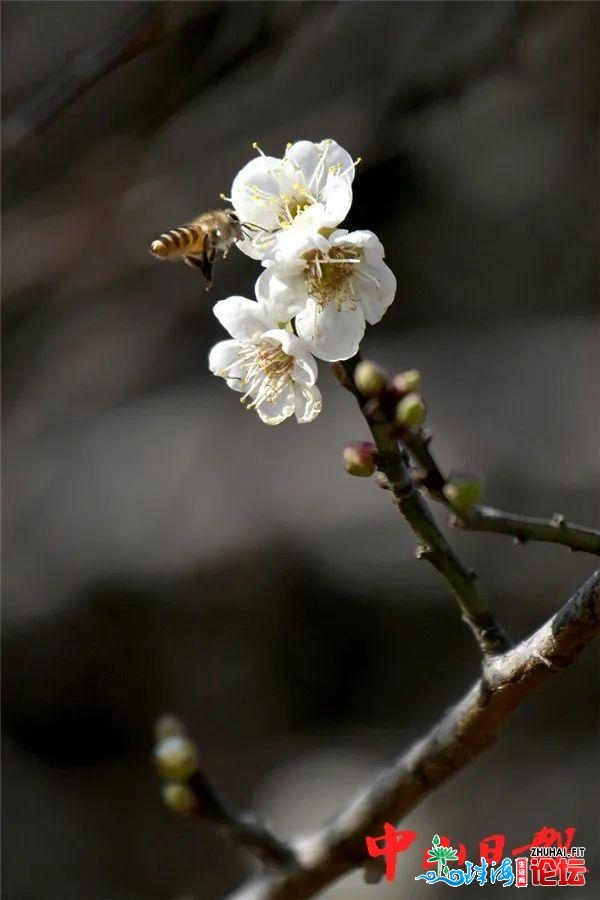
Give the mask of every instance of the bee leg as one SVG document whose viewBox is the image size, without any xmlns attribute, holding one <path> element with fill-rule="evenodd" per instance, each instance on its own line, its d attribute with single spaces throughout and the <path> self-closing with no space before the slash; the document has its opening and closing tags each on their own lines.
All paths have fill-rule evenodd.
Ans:
<svg viewBox="0 0 600 900">
<path fill-rule="evenodd" d="M 188 266 L 196 268 L 200 268 L 204 272 L 204 264 L 200 258 L 192 256 L 186 255 L 184 257 L 184 261 Z"/>
<path fill-rule="evenodd" d="M 214 258 L 215 260 L 216 250 L 214 244 L 210 236 L 207 234 L 204 240 L 204 260 L 203 258 L 204 265 L 203 272 L 207 282 L 206 290 L 209 290 L 212 286 L 212 273 Z"/>
</svg>

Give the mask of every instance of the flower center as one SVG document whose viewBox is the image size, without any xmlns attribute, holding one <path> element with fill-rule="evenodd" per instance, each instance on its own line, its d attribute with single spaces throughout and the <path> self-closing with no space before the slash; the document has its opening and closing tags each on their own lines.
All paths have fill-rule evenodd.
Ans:
<svg viewBox="0 0 600 900">
<path fill-rule="evenodd" d="M 278 219 L 279 227 L 283 229 L 290 227 L 296 217 L 316 202 L 315 198 L 311 194 L 306 186 L 300 183 L 293 184 L 294 194 L 281 194 L 281 201 L 282 207 Z"/>
<path fill-rule="evenodd" d="M 305 272 L 305 280 L 309 294 L 314 297 L 319 306 L 324 307 L 333 302 L 339 311 L 348 300 L 355 304 L 358 298 L 354 294 L 351 279 L 354 274 L 355 267 L 360 261 L 360 248 L 343 245 L 332 247 L 327 254 L 317 250 L 312 250 L 303 255 L 307 265 Z"/>
<path fill-rule="evenodd" d="M 248 397 L 252 396 L 252 402 L 248 405 L 248 409 L 257 408 L 264 403 L 274 403 L 290 378 L 294 362 L 294 358 L 283 351 L 280 344 L 273 340 L 261 338 L 257 341 L 249 341 L 241 348 L 239 357 L 244 373 L 240 383 L 247 389 L 240 402 L 245 403 Z"/>
</svg>

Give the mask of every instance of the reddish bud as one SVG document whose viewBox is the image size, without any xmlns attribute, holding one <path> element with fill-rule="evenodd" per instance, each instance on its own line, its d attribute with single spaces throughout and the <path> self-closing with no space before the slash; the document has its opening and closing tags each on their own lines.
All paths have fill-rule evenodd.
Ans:
<svg viewBox="0 0 600 900">
<path fill-rule="evenodd" d="M 347 445 L 344 449 L 343 454 L 345 469 L 349 474 L 360 477 L 369 477 L 376 471 L 378 455 L 376 446 L 370 442 L 357 442 Z"/>
</svg>

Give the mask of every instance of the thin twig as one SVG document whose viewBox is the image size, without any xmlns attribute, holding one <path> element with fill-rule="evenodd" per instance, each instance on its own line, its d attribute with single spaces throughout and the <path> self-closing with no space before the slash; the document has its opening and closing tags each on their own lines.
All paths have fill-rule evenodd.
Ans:
<svg viewBox="0 0 600 900">
<path fill-rule="evenodd" d="M 514 537 L 518 542 L 537 541 L 561 544 L 573 550 L 600 555 L 600 531 L 566 522 L 565 516 L 557 514 L 548 519 L 521 516 L 487 506 L 475 505 L 457 515 L 442 491 L 447 481 L 432 452 L 428 441 L 420 429 L 407 432 L 402 441 L 420 466 L 419 481 L 420 485 L 425 487 L 431 497 L 447 506 L 452 513 L 451 524 L 464 530 L 505 534 Z"/>
<path fill-rule="evenodd" d="M 15 150 L 24 141 L 40 134 L 59 116 L 105 76 L 164 40 L 178 20 L 178 11 L 172 9 L 172 5 L 164 2 L 143 3 L 137 5 L 134 10 L 125 14 L 110 33 L 93 46 L 76 54 L 57 74 L 45 83 L 31 99 L 7 118 L 3 125 L 2 150 Z"/>
<path fill-rule="evenodd" d="M 268 865 L 283 866 L 295 863 L 295 855 L 289 845 L 279 839 L 262 823 L 251 815 L 234 813 L 225 806 L 202 770 L 197 770 L 187 782 L 197 799 L 197 806 L 193 811 L 199 818 L 213 820 L 226 836 L 258 858 L 263 863 Z"/>
<path fill-rule="evenodd" d="M 423 799 L 492 744 L 512 711 L 522 703 L 529 694 L 541 687 L 557 673 L 572 664 L 580 652 L 600 631 L 600 572 L 596 571 L 563 607 L 529 638 L 495 660 L 461 700 L 449 710 L 433 729 L 379 776 L 322 830 L 292 845 L 298 861 L 290 866 L 253 881 L 231 895 L 230 900 L 300 900 L 311 897 L 349 872 L 368 863 L 365 837 L 379 835 L 385 822 L 398 822 Z"/>
<path fill-rule="evenodd" d="M 475 583 L 475 573 L 465 568 L 438 527 L 423 497 L 415 487 L 406 460 L 392 431 L 390 420 L 361 395 L 354 382 L 354 371 L 359 360 L 355 357 L 351 360 L 333 365 L 334 372 L 343 385 L 354 395 L 367 422 L 378 450 L 378 470 L 384 474 L 396 505 L 409 524 L 419 541 L 418 556 L 427 560 L 446 578 L 460 606 L 463 618 L 473 632 L 485 659 L 508 649 L 510 642 L 505 632 L 493 616 L 484 598 Z"/>
<path fill-rule="evenodd" d="M 266 866 L 290 866 L 297 862 L 292 849 L 270 832 L 268 828 L 252 816 L 232 812 L 224 803 L 203 769 L 199 748 L 189 735 L 182 721 L 170 714 L 159 717 L 155 726 L 154 762 L 159 775 L 164 780 L 163 799 L 168 808 L 180 814 L 191 815 L 214 824 L 229 838 L 252 854 Z"/>
</svg>

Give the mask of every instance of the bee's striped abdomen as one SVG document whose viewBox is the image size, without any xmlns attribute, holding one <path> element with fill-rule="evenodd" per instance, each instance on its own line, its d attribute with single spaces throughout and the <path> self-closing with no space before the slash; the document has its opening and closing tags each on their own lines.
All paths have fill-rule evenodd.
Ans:
<svg viewBox="0 0 600 900">
<path fill-rule="evenodd" d="M 183 255 L 204 239 L 204 234 L 200 228 L 192 226 L 183 226 L 162 234 L 150 244 L 150 251 L 156 256 L 165 258 L 176 255 Z"/>
</svg>

